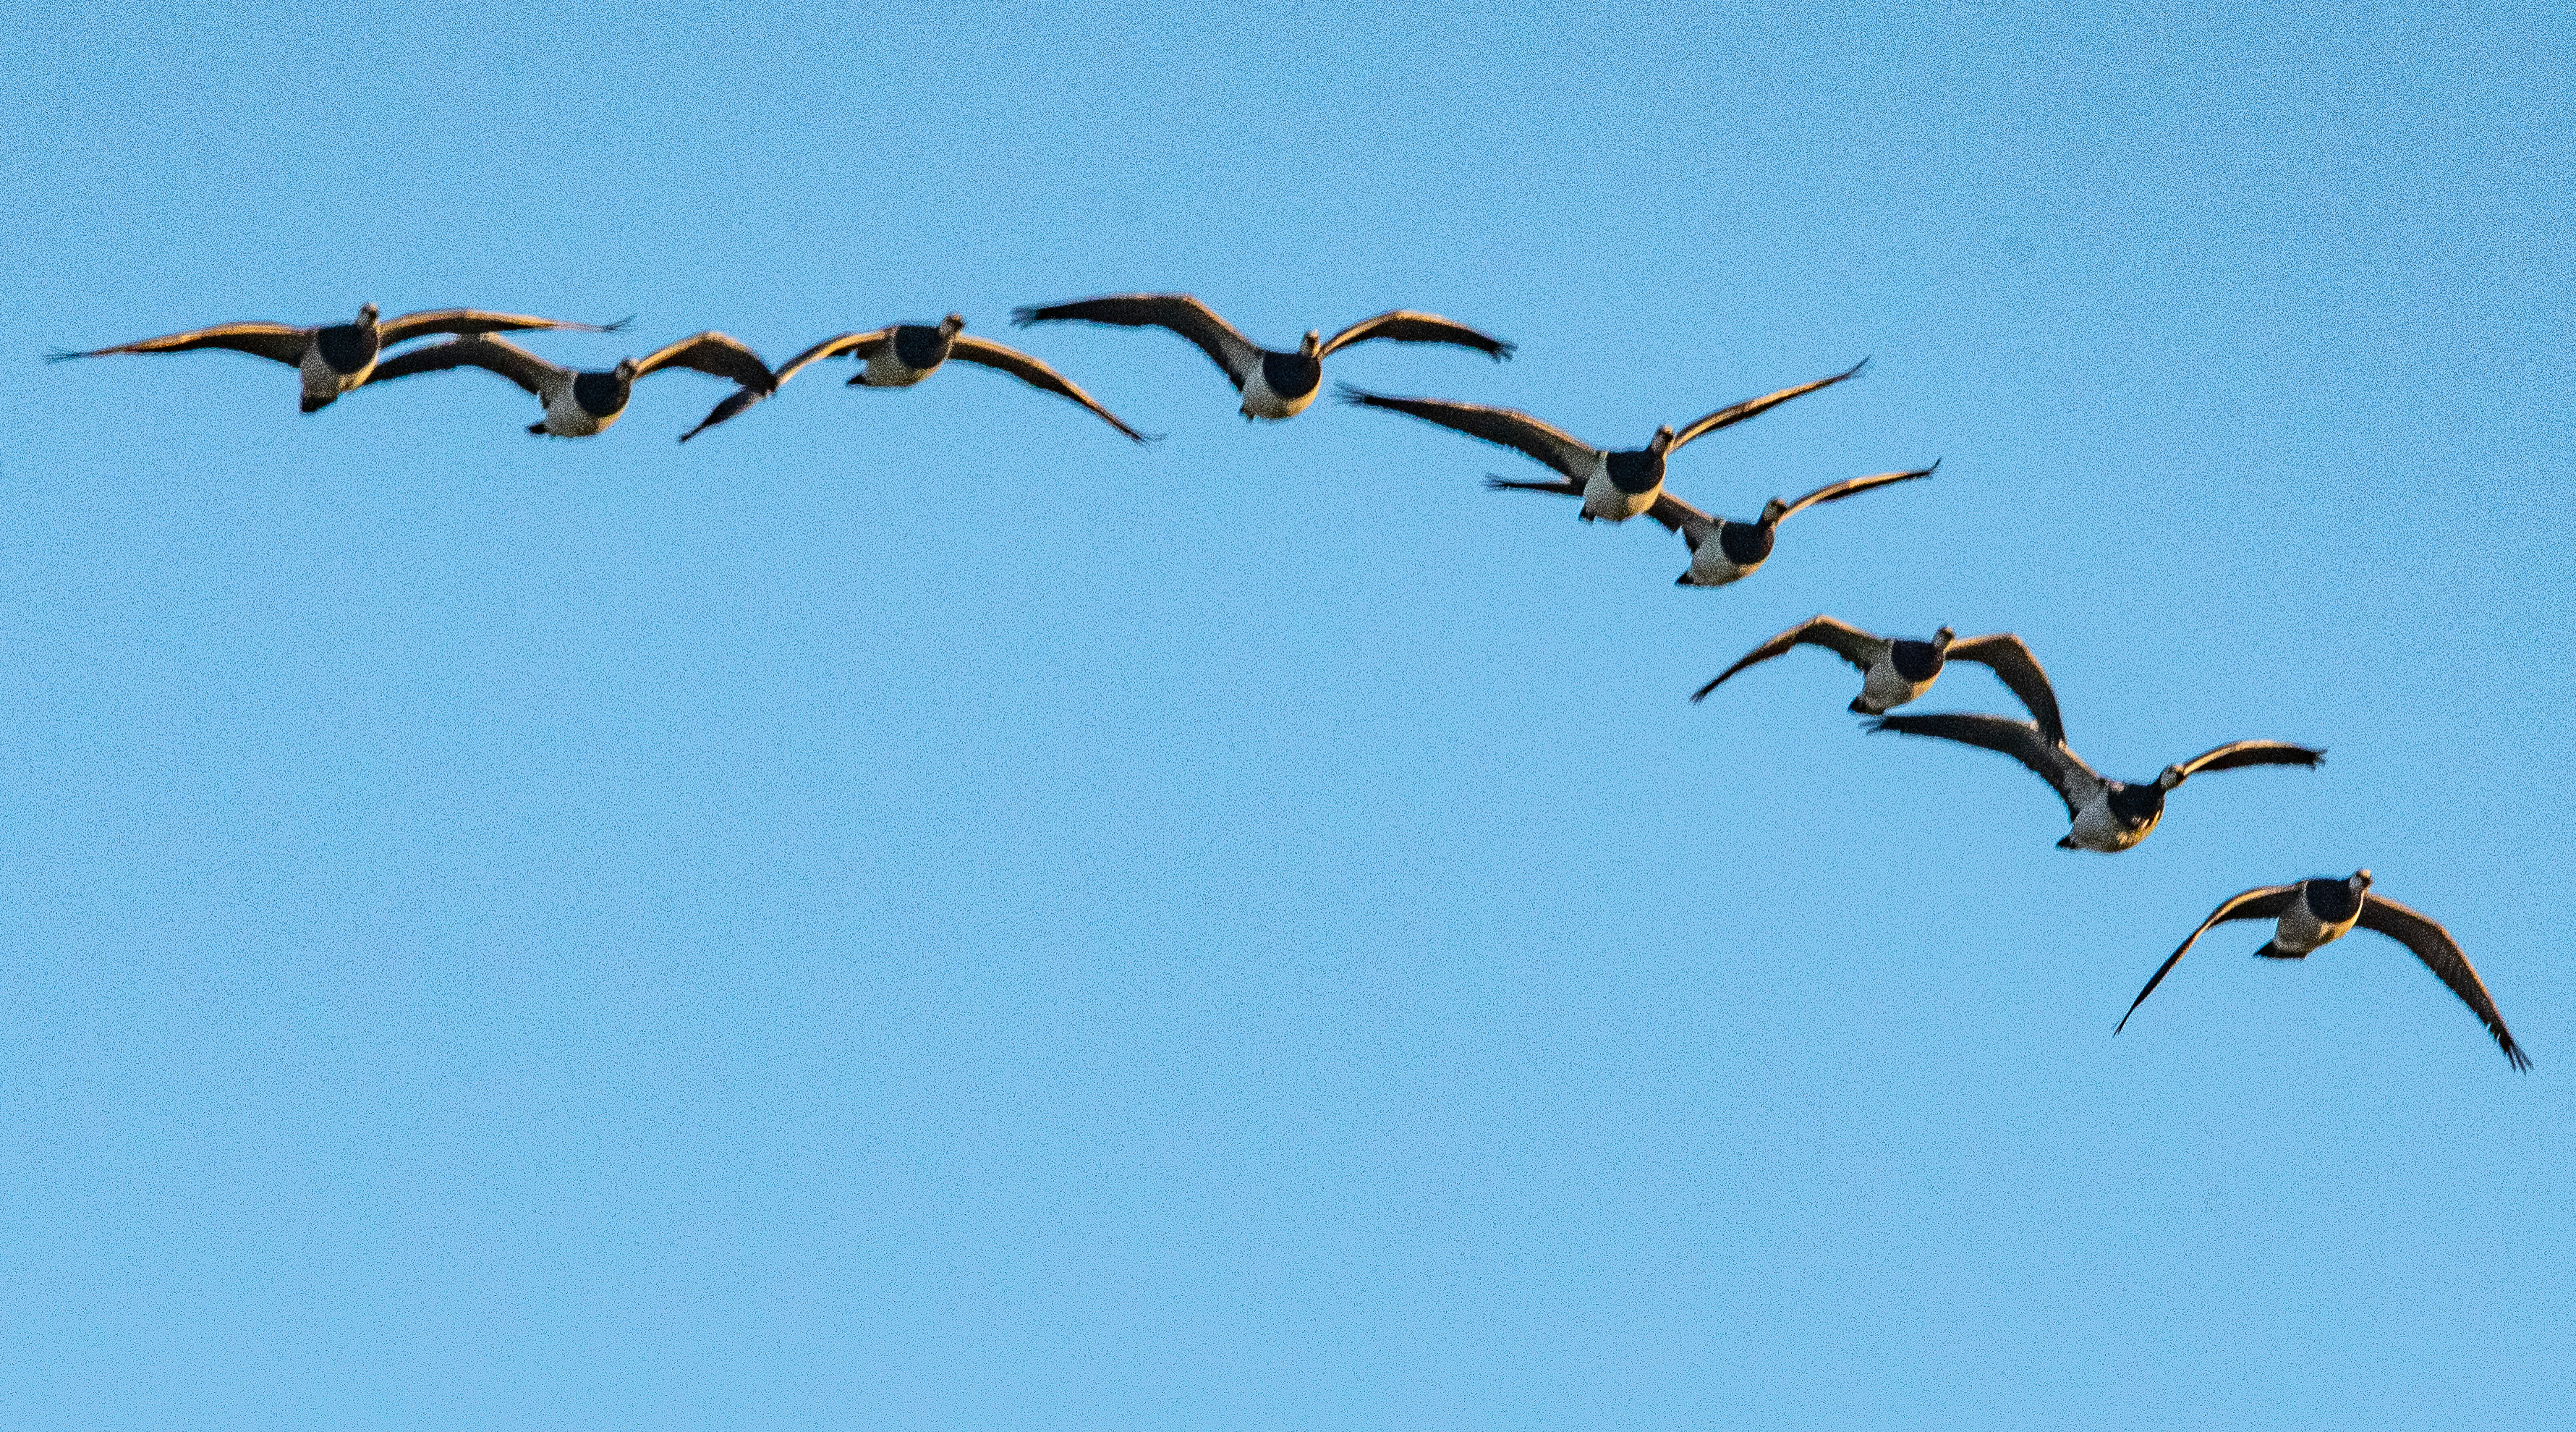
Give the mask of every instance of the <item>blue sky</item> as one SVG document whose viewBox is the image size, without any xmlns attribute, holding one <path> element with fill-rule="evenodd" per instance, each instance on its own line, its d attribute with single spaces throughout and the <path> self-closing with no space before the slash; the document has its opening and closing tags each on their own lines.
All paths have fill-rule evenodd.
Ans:
<svg viewBox="0 0 2576 1432">
<path fill-rule="evenodd" d="M 0 1422 L 108 1427 L 2399 1427 L 2568 1423 L 2576 1222 L 2564 772 L 2570 594 L 2571 27 L 2548 7 L 2356 11 L 2327 22 L 2224 7 L 2070 20 L 2044 8 L 1658 13 L 905 7 L 136 11 L 75 4 L 31 15 L 7 37 L 11 283 L 0 294 L 0 742 L 14 793 L 0 808 Z M 37 356 L 241 317 L 328 322 L 368 302 L 638 318 L 628 334 L 530 340 L 596 366 L 712 326 L 778 359 L 829 333 L 960 310 L 1169 440 L 1140 452 L 1076 409 L 971 369 L 895 394 L 808 381 L 682 449 L 716 384 L 663 376 L 600 439 L 530 439 L 533 404 L 484 374 L 417 379 L 299 417 L 290 374 L 235 354 L 42 365 Z M 1798 516 L 1753 580 L 1684 592 L 1677 540 L 1478 484 L 1530 464 L 1403 418 L 1331 407 L 1249 429 L 1205 360 L 1167 333 L 1006 327 L 1010 307 L 1134 289 L 1190 290 L 1269 343 L 1402 304 L 1516 339 L 1516 361 L 1378 344 L 1335 356 L 1330 374 L 1383 391 L 1515 404 L 1604 444 L 1872 356 L 1867 375 L 1692 446 L 1674 489 L 1734 516 L 1839 477 L 1944 459 L 1939 477 Z M 2117 776 L 2250 735 L 2326 745 L 2326 767 L 2196 780 L 2133 853 L 2068 855 L 2054 797 L 2000 757 L 1855 732 L 1849 672 L 1811 651 L 1684 698 L 1760 638 L 1820 610 L 1882 632 L 2019 630 L 2055 676 L 2075 747 Z M 2400 948 L 2362 935 L 2296 965 L 2257 964 L 2249 926 L 2208 938 L 2116 1041 L 2109 1031 L 2154 965 L 2225 895 L 2359 865 L 2461 938 L 2538 1067 L 2525 1079 Z M 1969 668 L 1922 709 L 1996 709 L 2010 697 Z"/>
</svg>

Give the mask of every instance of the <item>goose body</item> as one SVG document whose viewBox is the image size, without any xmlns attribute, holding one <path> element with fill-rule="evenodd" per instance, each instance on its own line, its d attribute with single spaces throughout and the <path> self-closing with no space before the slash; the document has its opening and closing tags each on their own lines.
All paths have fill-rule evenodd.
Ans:
<svg viewBox="0 0 2576 1432">
<path fill-rule="evenodd" d="M 2152 782 L 2132 783 L 2103 777 L 2065 744 L 2061 727 L 2053 736 L 2035 722 L 1981 714 L 1884 715 L 1871 720 L 1868 729 L 1947 739 L 2009 755 L 2051 784 L 2067 810 L 2071 827 L 2058 848 L 2114 854 L 2143 842 L 2161 820 L 2168 793 L 2194 774 L 2257 765 L 2293 765 L 2312 768 L 2323 761 L 2324 750 L 2285 742 L 2258 740 L 2232 742 L 2168 767 Z"/>
<path fill-rule="evenodd" d="M 2320 877 L 2242 892 L 2217 907 L 2153 974 L 2115 1028 L 2115 1035 L 2202 935 L 2218 924 L 2237 920 L 2273 919 L 2274 937 L 2255 954 L 2272 959 L 2300 959 L 2358 928 L 2370 928 L 2403 944 L 2476 1014 L 2516 1069 L 2528 1071 L 2529 1061 L 2510 1034 L 2481 978 L 2448 930 L 2420 913 L 2370 892 L 2374 877 L 2366 868 L 2346 878 Z"/>
<path fill-rule="evenodd" d="M 380 321 L 378 308 L 370 302 L 351 323 L 303 327 L 267 322 L 227 324 L 94 350 L 54 353 L 54 360 L 134 353 L 165 353 L 215 347 L 245 352 L 297 368 L 301 412 L 314 412 L 367 382 L 386 348 L 432 333 L 471 335 L 537 329 L 613 332 L 624 324 L 594 325 L 469 309 L 425 310 Z"/>
<path fill-rule="evenodd" d="M 1384 396 L 1343 385 L 1340 396 L 1348 403 L 1400 412 L 1522 453 L 1560 474 L 1554 481 L 1521 481 L 1489 476 L 1489 487 L 1550 493 L 1580 498 L 1579 515 L 1586 521 L 1620 521 L 1649 512 L 1676 529 L 1686 511 L 1705 527 L 1715 521 L 1680 503 L 1668 515 L 1659 508 L 1674 501 L 1663 490 L 1669 455 L 1698 437 L 1748 419 L 1799 396 L 1844 381 L 1859 372 L 1865 361 L 1849 370 L 1721 408 L 1682 427 L 1661 426 L 1640 449 L 1604 449 L 1589 445 L 1523 411 L 1433 399 Z M 1761 548 L 1767 556 L 1767 534 Z"/>
<path fill-rule="evenodd" d="M 1511 355 L 1513 345 L 1436 314 L 1397 309 L 1375 315 L 1326 338 L 1318 329 L 1307 332 L 1295 350 L 1271 350 L 1256 344 L 1195 297 L 1185 294 L 1129 294 L 1014 310 L 1014 322 L 1022 326 L 1041 322 L 1079 321 L 1116 326 L 1167 328 L 1201 349 L 1240 394 L 1239 413 L 1247 420 L 1284 420 L 1309 408 L 1322 388 L 1322 359 L 1343 347 L 1370 340 L 1447 344 L 1475 349 L 1498 361 Z"/>
<path fill-rule="evenodd" d="M 1808 507 L 1838 501 L 1875 488 L 1930 477 L 1939 467 L 1938 461 L 1926 468 L 1882 473 L 1840 481 L 1815 490 L 1795 500 L 1771 499 L 1758 519 L 1748 522 L 1712 516 L 1670 493 L 1659 493 L 1646 510 L 1657 522 L 1682 536 L 1691 555 L 1690 565 L 1676 580 L 1676 586 L 1711 588 L 1730 584 L 1756 572 L 1774 551 L 1778 523 Z"/>
<path fill-rule="evenodd" d="M 1987 665 L 2033 712 L 2040 729 L 2053 740 L 2062 738 L 2062 729 L 2052 688 L 2035 657 L 2017 636 L 2006 632 L 1958 639 L 1952 627 L 1941 627 L 1930 640 L 1880 637 L 1821 614 L 1762 643 L 1695 692 L 1691 700 L 1699 702 L 1740 671 L 1782 655 L 1802 644 L 1828 649 L 1863 673 L 1863 688 L 1847 708 L 1855 713 L 1875 716 L 1920 698 L 1932 687 L 1952 659 Z"/>
<path fill-rule="evenodd" d="M 861 370 L 847 385 L 898 389 L 918 384 L 951 359 L 1004 372 L 1033 387 L 1077 403 L 1132 440 L 1141 444 L 1151 441 L 1046 363 L 1012 348 L 962 333 L 967 320 L 953 312 L 936 325 L 907 324 L 837 335 L 814 344 L 778 369 L 765 386 L 745 385 L 717 404 L 698 425 L 680 436 L 682 442 L 732 418 L 773 393 L 790 378 L 815 362 L 846 356 L 860 360 Z"/>
<path fill-rule="evenodd" d="M 609 370 L 576 370 L 553 364 L 501 339 L 479 334 L 409 351 L 378 365 L 367 381 L 382 382 L 431 371 L 473 366 L 501 375 L 540 400 L 543 415 L 529 433 L 572 438 L 594 436 L 614 425 L 631 399 L 634 384 L 643 377 L 666 368 L 688 368 L 753 389 L 774 388 L 774 379 L 764 363 L 745 346 L 721 333 L 705 332 L 677 341 L 641 359 L 627 358 Z"/>
</svg>

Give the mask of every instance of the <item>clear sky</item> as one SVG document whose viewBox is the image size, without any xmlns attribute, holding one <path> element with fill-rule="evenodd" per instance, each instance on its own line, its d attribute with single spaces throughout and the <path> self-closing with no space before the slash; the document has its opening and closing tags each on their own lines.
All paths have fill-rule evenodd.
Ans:
<svg viewBox="0 0 2576 1432">
<path fill-rule="evenodd" d="M 0 477 L 0 1424 L 121 1429 L 2523 1427 L 2576 1426 L 2576 972 L 2567 927 L 2575 34 L 2564 6 L 2150 9 L 2070 21 L 2056 7 L 1535 13 L 1394 7 L 170 7 L 59 4 L 27 11 L 6 34 Z M 1737 517 L 1831 479 L 1943 459 L 1939 477 L 1798 516 L 1753 580 L 1688 592 L 1678 540 L 1479 483 L 1533 464 L 1402 417 L 1333 407 L 1250 428 L 1205 360 L 1168 333 L 1006 327 L 1011 307 L 1142 288 L 1192 291 L 1271 344 L 1401 304 L 1516 339 L 1516 361 L 1378 343 L 1329 365 L 1373 389 L 1519 405 L 1605 445 L 1872 356 L 1867 374 L 1680 453 L 1674 489 Z M 290 373 L 233 353 L 43 365 L 38 356 L 244 317 L 335 322 L 366 301 L 637 321 L 529 345 L 592 366 L 717 327 L 776 359 L 833 332 L 962 311 L 1169 440 L 1139 451 L 1075 408 L 970 368 L 899 393 L 848 390 L 828 368 L 684 448 L 717 383 L 658 376 L 600 439 L 531 439 L 532 402 L 488 374 L 423 377 L 299 416 Z M 2066 854 L 2056 799 L 2000 756 L 1855 731 L 1852 673 L 1807 651 L 1685 700 L 1750 645 L 1817 611 L 1889 633 L 2020 631 L 2052 671 L 2077 750 L 2131 778 L 2239 736 L 2321 743 L 2326 766 L 2195 780 L 2133 853 Z M 2517 1077 L 2467 1012 L 2396 945 L 2363 933 L 2297 965 L 2255 962 L 2256 927 L 2212 935 L 2114 1040 L 2137 986 L 2217 901 L 2246 887 L 2362 867 L 2461 938 L 2538 1067 Z M 2000 686 L 1963 668 L 1917 709 L 2006 709 Z"/>
</svg>

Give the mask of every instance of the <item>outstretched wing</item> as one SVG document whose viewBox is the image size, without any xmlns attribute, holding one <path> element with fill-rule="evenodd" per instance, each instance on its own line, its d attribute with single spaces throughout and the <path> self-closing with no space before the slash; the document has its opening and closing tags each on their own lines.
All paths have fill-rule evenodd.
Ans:
<svg viewBox="0 0 2576 1432">
<path fill-rule="evenodd" d="M 2294 883 L 2248 890 L 2230 898 L 2210 914 L 2155 972 L 2115 1028 L 2115 1036 L 2125 1025 L 2126 1020 L 2206 931 L 2219 923 L 2236 920 L 2278 918 L 2300 894 L 2300 884 Z"/>
<path fill-rule="evenodd" d="M 2256 765 L 2278 764 L 2313 767 L 2321 763 L 2326 753 L 2322 748 L 2312 748 L 2279 741 L 2248 740 L 2233 742 L 2200 754 L 2180 764 L 2184 779 L 2196 774 Z"/>
<path fill-rule="evenodd" d="M 1475 349 L 1499 361 L 1512 355 L 1516 345 L 1496 338 L 1439 315 L 1406 310 L 1394 310 L 1368 318 L 1337 333 L 1320 345 L 1319 357 L 1360 342 L 1378 340 L 1423 343 L 1443 343 Z"/>
<path fill-rule="evenodd" d="M 378 364 L 365 380 L 369 386 L 425 372 L 472 366 L 499 374 L 529 393 L 542 397 L 546 379 L 567 371 L 501 339 L 487 336 L 469 336 L 407 351 Z"/>
<path fill-rule="evenodd" d="M 1133 294 L 1107 296 L 1042 307 L 1015 308 L 1012 321 L 1019 326 L 1052 321 L 1081 321 L 1120 326 L 1162 326 L 1198 346 L 1239 391 L 1261 360 L 1262 350 L 1198 299 L 1188 294 Z"/>
<path fill-rule="evenodd" d="M 1142 444 L 1153 440 L 1147 435 L 1131 427 L 1050 366 L 1033 357 L 1000 344 L 959 333 L 952 341 L 951 357 L 993 368 L 1011 375 L 1036 388 L 1080 404 L 1133 441 Z"/>
<path fill-rule="evenodd" d="M 1946 652 L 1948 660 L 1961 660 L 1988 666 L 2030 711 L 2042 733 L 2052 741 L 2063 742 L 2066 736 L 2052 685 L 2030 649 L 2013 633 L 2000 633 L 1955 640 Z"/>
<path fill-rule="evenodd" d="M 1800 644 L 1812 644 L 1830 649 L 1856 668 L 1866 673 L 1888 645 L 1887 641 L 1825 615 L 1819 615 L 1762 643 L 1691 695 L 1694 702 L 1702 700 L 1727 679 L 1750 666 L 1778 657 Z"/>
<path fill-rule="evenodd" d="M 2407 907 L 2374 894 L 2366 896 L 2357 924 L 2386 935 L 2407 947 L 2477 1015 L 2516 1069 L 2527 1071 L 2530 1063 L 2507 1029 L 2484 984 L 2463 951 L 2443 926 Z"/>
<path fill-rule="evenodd" d="M 731 419 L 775 392 L 776 388 L 809 364 L 849 353 L 864 355 L 891 333 L 890 329 L 880 329 L 866 332 L 841 334 L 812 345 L 773 373 L 768 388 L 745 385 L 719 402 L 699 424 L 681 435 L 678 441 L 685 442 L 707 429 Z"/>
<path fill-rule="evenodd" d="M 774 391 L 777 380 L 765 363 L 748 347 L 721 332 L 709 331 L 685 337 L 637 361 L 636 378 L 668 368 L 684 367 L 764 392 Z"/>
<path fill-rule="evenodd" d="M 1595 450 L 1554 427 L 1519 410 L 1418 398 L 1386 397 L 1341 384 L 1338 394 L 1345 403 L 1397 411 L 1490 442 L 1520 451 L 1580 484 L 1589 477 L 1598 455 Z"/>
<path fill-rule="evenodd" d="M 1684 537 L 1691 550 L 1696 551 L 1700 542 L 1717 527 L 1717 520 L 1664 488 L 1658 494 L 1646 515 L 1668 529 Z"/>
<path fill-rule="evenodd" d="M 1840 481 L 1815 490 L 1789 503 L 1782 519 L 1809 507 L 1837 501 L 1879 487 L 1905 481 L 1927 478 L 1937 471 L 1939 464 L 1937 460 L 1934 464 L 1923 469 L 1881 473 Z"/>
<path fill-rule="evenodd" d="M 466 335 L 525 330 L 565 330 L 589 332 L 612 332 L 622 330 L 632 318 L 605 325 L 589 324 L 463 308 L 412 312 L 379 323 L 379 343 L 387 347 L 413 338 L 435 333 Z"/>
<path fill-rule="evenodd" d="M 1865 357 L 1860 363 L 1841 373 L 1787 388 L 1716 410 L 1679 429 L 1668 451 L 1677 450 L 1701 435 L 1746 420 L 1797 397 L 1840 382 L 1856 375 L 1869 361 Z"/>
<path fill-rule="evenodd" d="M 2008 755 L 2048 782 L 2057 791 L 2072 817 L 2092 791 L 2080 783 L 2080 776 L 2092 773 L 2063 746 L 2045 736 L 2035 724 L 1987 714 L 1936 713 L 1916 715 L 1890 715 L 1872 719 L 1867 728 L 1956 741 Z"/>
<path fill-rule="evenodd" d="M 250 321 L 210 327 L 93 350 L 56 352 L 48 356 L 51 361 L 129 353 L 166 353 L 213 347 L 245 352 L 292 366 L 300 365 L 313 330 L 278 323 Z"/>
</svg>

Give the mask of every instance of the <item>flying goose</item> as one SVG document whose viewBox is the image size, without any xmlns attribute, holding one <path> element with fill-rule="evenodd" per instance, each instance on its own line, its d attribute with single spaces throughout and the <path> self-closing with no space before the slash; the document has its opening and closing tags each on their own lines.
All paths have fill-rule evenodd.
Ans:
<svg viewBox="0 0 2576 1432">
<path fill-rule="evenodd" d="M 731 419 L 766 396 L 808 364 L 846 355 L 862 359 L 865 367 L 848 384 L 878 387 L 904 387 L 920 382 L 950 358 L 994 368 L 1081 405 L 1137 443 L 1150 441 L 1044 362 L 1009 347 L 962 334 L 966 319 L 952 312 L 938 325 L 899 325 L 866 332 L 842 334 L 813 345 L 779 369 L 766 389 L 747 385 L 720 402 L 699 425 L 681 436 L 682 443 L 708 428 Z"/>
<path fill-rule="evenodd" d="M 2382 933 L 2406 946 L 2477 1015 L 2515 1068 L 2526 1072 L 2531 1064 L 2506 1027 L 2482 981 L 2461 948 L 2442 925 L 2407 907 L 2368 892 L 2374 877 L 2364 868 L 2347 879 L 2321 877 L 2245 891 L 2220 904 L 2156 971 L 2115 1028 L 2115 1036 L 2135 1010 L 2206 931 L 2225 921 L 2278 918 L 2275 935 L 2256 955 L 2276 959 L 2300 959 L 2350 932 L 2356 925 Z"/>
<path fill-rule="evenodd" d="M 641 359 L 623 358 L 612 370 L 578 371 L 553 364 L 496 337 L 471 336 L 404 352 L 378 365 L 366 382 L 377 383 L 425 372 L 472 365 L 499 374 L 539 398 L 544 407 L 544 419 L 529 426 L 529 433 L 571 437 L 595 436 L 611 426 L 627 405 L 636 379 L 665 368 L 686 367 L 756 389 L 775 386 L 768 368 L 750 349 L 724 334 L 710 331 L 679 340 Z"/>
<path fill-rule="evenodd" d="M 432 333 L 473 334 L 538 329 L 608 332 L 623 328 L 628 319 L 602 326 L 468 309 L 423 310 L 379 322 L 379 307 L 368 302 L 351 323 L 304 327 L 255 321 L 226 324 L 94 350 L 51 353 L 51 361 L 131 353 L 165 353 L 212 347 L 246 352 L 300 369 L 302 412 L 312 413 L 365 383 L 384 348 Z"/>
<path fill-rule="evenodd" d="M 2104 778 L 2067 747 L 2061 734 L 2053 738 L 2032 722 L 1981 714 L 1882 715 L 1869 722 L 1869 729 L 1943 738 L 2010 755 L 2051 784 L 2070 812 L 2071 828 L 2058 847 L 2116 853 L 2139 844 L 2159 822 L 2167 793 L 2195 774 L 2269 763 L 2313 767 L 2323 761 L 2324 750 L 2277 741 L 2250 740 L 2228 743 L 2166 768 L 2153 782 L 2130 783 Z"/>
<path fill-rule="evenodd" d="M 1287 419 L 1308 408 L 1321 388 L 1321 359 L 1342 348 L 1368 340 L 1450 344 L 1475 349 L 1499 361 L 1511 355 L 1515 346 L 1438 315 L 1406 310 L 1389 311 L 1364 320 L 1325 339 L 1318 330 L 1308 330 L 1295 352 L 1262 349 L 1195 297 L 1185 294 L 1135 294 L 1100 297 L 1048 306 L 1016 308 L 1013 319 L 1020 326 L 1053 321 L 1080 321 L 1119 326 L 1161 326 L 1192 342 L 1213 361 L 1242 395 L 1240 411 L 1244 419 Z"/>
<path fill-rule="evenodd" d="M 1679 429 L 1660 426 L 1643 449 L 1617 451 L 1594 448 L 1520 410 L 1428 399 L 1380 396 L 1343 383 L 1340 390 L 1344 402 L 1404 413 L 1521 452 L 1563 475 L 1554 482 L 1516 482 L 1492 477 L 1490 485 L 1581 497 L 1584 520 L 1624 521 L 1656 506 L 1669 454 L 1704 434 L 1748 419 L 1791 399 L 1851 378 L 1866 364 L 1867 359 L 1849 370 L 1716 410 Z M 1832 499 L 1813 494 L 1803 503 Z"/>
<path fill-rule="evenodd" d="M 1773 550 L 1777 523 L 1808 507 L 1836 501 L 1885 485 L 1932 476 L 1939 466 L 1938 460 L 1927 468 L 1874 474 L 1829 484 L 1794 500 L 1770 499 L 1757 521 L 1747 522 L 1713 517 L 1667 492 L 1658 494 L 1648 511 L 1649 517 L 1682 536 L 1691 553 L 1691 564 L 1675 581 L 1680 586 L 1721 587 L 1748 576 L 1761 567 Z M 1488 485 L 1562 492 L 1557 485 L 1509 482 L 1495 477 Z"/>
<path fill-rule="evenodd" d="M 1697 703 L 1739 671 L 1782 655 L 1801 643 L 1827 648 L 1864 673 L 1864 686 L 1847 709 L 1874 716 L 1918 699 L 1936 682 L 1948 660 L 1958 660 L 1987 665 L 2035 715 L 2040 731 L 2052 741 L 2063 740 L 2063 728 L 2053 690 L 2035 657 L 2016 634 L 2000 633 L 1957 639 L 1953 627 L 1941 626 L 1930 641 L 1878 637 L 1823 614 L 1764 641 L 1691 695 Z"/>
</svg>

